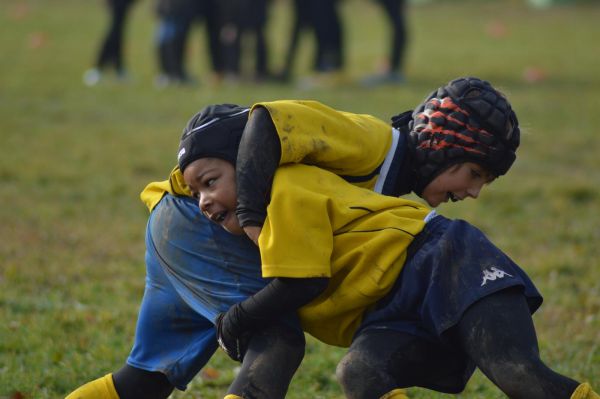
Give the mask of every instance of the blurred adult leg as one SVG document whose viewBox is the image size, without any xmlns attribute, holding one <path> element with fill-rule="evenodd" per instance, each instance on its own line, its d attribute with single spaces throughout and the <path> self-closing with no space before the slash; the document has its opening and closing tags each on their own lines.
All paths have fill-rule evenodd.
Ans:
<svg viewBox="0 0 600 399">
<path fill-rule="evenodd" d="M 108 0 L 107 2 L 110 12 L 111 20 L 109 28 L 104 39 L 96 62 L 96 66 L 101 69 L 109 66 L 113 66 L 117 72 L 124 72 L 123 55 L 123 40 L 127 14 L 133 0 Z"/>
<path fill-rule="evenodd" d="M 225 74 L 230 79 L 237 79 L 240 74 L 241 40 L 241 31 L 242 27 L 241 22 L 245 16 L 243 14 L 244 0 L 220 0 L 219 7 L 220 19 L 222 22 L 219 36 L 223 63 L 223 67 Z"/>
<path fill-rule="evenodd" d="M 308 3 L 312 0 L 294 0 L 293 3 L 294 17 L 294 21 L 288 45 L 284 59 L 284 63 L 282 68 L 277 77 L 283 81 L 290 80 L 292 73 L 295 58 L 297 50 L 301 32 L 311 27 L 312 25 L 310 18 L 311 12 L 311 5 Z"/>
<path fill-rule="evenodd" d="M 255 77 L 260 80 L 269 77 L 268 56 L 268 44 L 265 32 L 268 15 L 269 0 L 250 0 L 253 10 L 253 15 L 252 32 L 254 36 L 255 54 Z"/>
<path fill-rule="evenodd" d="M 219 77 L 223 74 L 224 67 L 222 50 L 220 40 L 220 34 L 223 23 L 219 10 L 218 0 L 207 0 L 206 3 L 205 14 L 205 18 L 207 37 L 207 43 L 209 51 L 210 60 L 213 73 Z"/>
<path fill-rule="evenodd" d="M 405 20 L 405 0 L 377 0 L 384 10 L 390 25 L 391 33 L 389 40 L 389 50 L 386 68 L 385 69 L 367 77 L 362 80 L 363 85 L 369 87 L 390 84 L 402 84 L 405 80 L 403 72 L 404 58 L 407 39 L 407 32 Z"/>
<path fill-rule="evenodd" d="M 384 9 L 390 23 L 392 33 L 390 42 L 389 65 L 389 72 L 402 72 L 405 51 L 407 40 L 407 32 L 405 18 L 405 0 L 378 0 L 378 1 Z"/>
<path fill-rule="evenodd" d="M 315 31 L 317 48 L 315 64 L 315 70 L 319 72 L 328 72 L 340 70 L 343 66 L 343 40 L 342 23 L 337 8 L 338 0 L 310 0 L 311 8 L 311 19 Z"/>
</svg>

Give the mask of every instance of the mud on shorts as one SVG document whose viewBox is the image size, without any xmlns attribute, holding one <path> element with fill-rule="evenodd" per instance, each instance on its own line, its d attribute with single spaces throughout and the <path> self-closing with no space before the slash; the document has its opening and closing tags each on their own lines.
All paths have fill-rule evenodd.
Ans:
<svg viewBox="0 0 600 399">
<path fill-rule="evenodd" d="M 505 254 L 491 243 L 482 232 L 465 221 L 448 219 L 436 214 L 428 223 L 409 248 L 407 260 L 403 269 L 391 292 L 377 304 L 375 309 L 366 316 L 354 339 L 364 332 L 385 329 L 397 331 L 427 340 L 436 351 L 435 359 L 430 365 L 433 375 L 437 375 L 433 369 L 447 370 L 455 370 L 450 378 L 451 383 L 446 379 L 444 386 L 453 386 L 449 391 L 461 392 L 476 368 L 474 364 L 452 341 L 446 332 L 458 323 L 468 307 L 486 296 L 510 287 L 520 287 L 532 313 L 541 305 L 543 299 L 526 273 Z"/>
<path fill-rule="evenodd" d="M 232 235 L 210 222 L 199 212 L 197 203 L 193 198 L 165 195 L 153 211 L 149 219 L 146 232 L 146 284 L 137 322 L 134 346 L 127 360 L 128 364 L 139 369 L 162 372 L 176 388 L 184 391 L 187 385 L 208 361 L 217 348 L 214 320 L 218 314 L 263 288 L 270 281 L 261 277 L 260 255 L 257 247 L 246 237 Z M 298 320 L 290 316 L 288 323 L 300 329 Z"/>
</svg>

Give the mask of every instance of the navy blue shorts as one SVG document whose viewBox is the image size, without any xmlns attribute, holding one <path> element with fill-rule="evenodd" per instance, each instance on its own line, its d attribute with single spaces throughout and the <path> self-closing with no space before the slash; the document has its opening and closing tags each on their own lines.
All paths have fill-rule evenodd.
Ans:
<svg viewBox="0 0 600 399">
<path fill-rule="evenodd" d="M 526 273 L 505 254 L 490 242 L 482 232 L 465 221 L 448 219 L 438 215 L 430 220 L 409 248 L 408 256 L 403 269 L 391 292 L 377 304 L 375 309 L 366 315 L 355 337 L 366 331 L 380 329 L 389 329 L 423 338 L 440 348 L 443 353 L 447 347 L 448 361 L 455 369 L 457 362 L 465 365 L 465 369 L 457 373 L 458 385 L 467 383 L 463 376 L 470 376 L 474 370 L 474 365 L 467 359 L 457 359 L 457 350 L 444 333 L 457 324 L 468 307 L 490 294 L 512 287 L 520 287 L 532 313 L 542 304 L 542 297 Z M 437 361 L 432 367 L 446 367 L 443 361 Z"/>
</svg>

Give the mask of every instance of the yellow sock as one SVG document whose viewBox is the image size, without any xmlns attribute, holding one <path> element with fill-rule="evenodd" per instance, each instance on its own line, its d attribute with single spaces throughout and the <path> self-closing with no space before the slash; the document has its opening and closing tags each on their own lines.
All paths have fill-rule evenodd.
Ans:
<svg viewBox="0 0 600 399">
<path fill-rule="evenodd" d="M 224 399 L 243 399 L 243 398 L 234 394 L 227 394 Z"/>
<path fill-rule="evenodd" d="M 382 396 L 380 399 L 408 399 L 408 395 L 407 397 L 406 392 L 404 389 L 395 389 L 391 391 Z"/>
<path fill-rule="evenodd" d="M 99 378 L 80 387 L 67 396 L 65 399 L 120 399 L 113 384 L 112 374 L 108 374 L 103 377 Z"/>
<path fill-rule="evenodd" d="M 581 383 L 574 392 L 571 397 L 571 399 L 600 399 L 600 395 L 593 391 L 589 383 Z"/>
</svg>

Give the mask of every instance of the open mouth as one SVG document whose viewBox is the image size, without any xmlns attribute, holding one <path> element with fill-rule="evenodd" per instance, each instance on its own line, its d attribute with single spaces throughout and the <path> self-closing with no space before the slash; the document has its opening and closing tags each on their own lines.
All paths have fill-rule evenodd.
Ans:
<svg viewBox="0 0 600 399">
<path fill-rule="evenodd" d="M 453 193 L 452 192 L 448 192 L 448 197 L 452 202 L 456 202 L 461 200 L 460 198 Z"/>
<path fill-rule="evenodd" d="M 216 223 L 221 223 L 225 220 L 227 213 L 226 211 L 221 211 L 223 212 L 219 212 L 214 215 L 212 215 L 211 220 Z"/>
<path fill-rule="evenodd" d="M 225 219 L 227 215 L 227 211 L 215 212 L 217 213 L 211 214 L 207 212 L 205 210 L 203 213 L 210 221 L 218 224 L 222 223 Z"/>
</svg>

